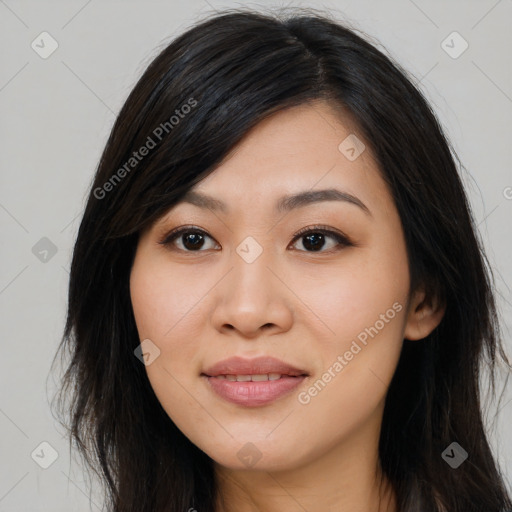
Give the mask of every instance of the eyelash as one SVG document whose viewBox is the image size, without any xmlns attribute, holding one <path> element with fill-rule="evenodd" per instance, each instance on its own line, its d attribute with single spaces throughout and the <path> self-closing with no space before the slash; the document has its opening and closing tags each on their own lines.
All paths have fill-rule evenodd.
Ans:
<svg viewBox="0 0 512 512">
<path fill-rule="evenodd" d="M 327 226 L 323 225 L 314 225 L 302 229 L 295 234 L 290 245 L 292 245 L 298 240 L 306 235 L 314 233 L 326 235 L 332 238 L 337 242 L 337 246 L 328 250 L 312 251 L 299 250 L 299 252 L 313 253 L 331 253 L 334 251 L 341 250 L 341 248 L 355 245 L 348 237 L 340 232 L 334 231 Z M 213 240 L 214 239 L 203 230 L 194 226 L 182 226 L 165 235 L 162 241 L 157 242 L 164 246 L 168 247 L 181 235 L 185 233 L 191 233 L 205 235 Z M 206 252 L 203 250 L 192 251 L 173 248 L 173 250 L 189 253 L 193 253 Z"/>
</svg>

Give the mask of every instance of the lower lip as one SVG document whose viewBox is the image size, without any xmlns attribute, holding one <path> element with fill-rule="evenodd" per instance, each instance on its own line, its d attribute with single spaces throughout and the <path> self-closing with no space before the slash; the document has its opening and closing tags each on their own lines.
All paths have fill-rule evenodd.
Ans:
<svg viewBox="0 0 512 512">
<path fill-rule="evenodd" d="M 230 402 L 247 407 L 254 407 L 268 404 L 289 393 L 300 385 L 306 376 L 299 376 L 295 377 L 287 376 L 283 376 L 277 380 L 237 382 L 204 375 L 214 392 L 221 397 Z"/>
</svg>

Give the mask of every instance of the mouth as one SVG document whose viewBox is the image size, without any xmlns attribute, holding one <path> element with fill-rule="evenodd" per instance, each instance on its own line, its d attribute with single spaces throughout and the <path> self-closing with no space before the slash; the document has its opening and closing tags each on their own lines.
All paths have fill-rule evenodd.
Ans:
<svg viewBox="0 0 512 512">
<path fill-rule="evenodd" d="M 220 362 L 201 373 L 201 377 L 207 382 L 209 390 L 219 397 L 229 402 L 246 407 L 255 407 L 269 404 L 289 394 L 301 384 L 309 375 L 306 371 L 277 359 L 269 357 L 261 357 L 253 359 L 247 359 L 235 357 Z"/>
<path fill-rule="evenodd" d="M 233 382 L 256 382 L 273 381 L 278 380 L 284 377 L 288 377 L 295 378 L 304 376 L 305 378 L 306 374 L 298 375 L 294 375 L 274 373 L 270 373 L 268 374 L 244 375 L 231 375 L 233 374 L 224 375 L 222 374 L 214 376 L 203 374 L 204 376 L 213 378 L 221 380 L 227 380 Z"/>
<path fill-rule="evenodd" d="M 267 405 L 290 394 L 294 390 L 306 379 L 306 375 L 295 376 L 274 374 L 275 379 L 268 378 L 273 374 L 267 375 L 230 375 L 210 376 L 202 374 L 202 378 L 206 379 L 209 388 L 216 396 L 234 404 L 246 407 L 255 407 Z"/>
<path fill-rule="evenodd" d="M 204 370 L 203 374 L 209 377 L 215 377 L 224 376 L 227 378 L 231 376 L 245 378 L 245 381 L 252 380 L 253 376 L 257 380 L 278 380 L 277 375 L 282 376 L 291 376 L 295 377 L 307 375 L 307 371 L 273 357 L 267 356 L 261 356 L 256 358 L 248 359 L 236 356 L 223 360 Z"/>
</svg>

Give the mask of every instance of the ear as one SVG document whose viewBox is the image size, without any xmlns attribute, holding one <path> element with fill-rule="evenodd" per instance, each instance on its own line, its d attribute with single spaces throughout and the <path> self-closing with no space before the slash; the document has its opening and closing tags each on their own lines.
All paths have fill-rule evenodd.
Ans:
<svg viewBox="0 0 512 512">
<path fill-rule="evenodd" d="M 423 339 L 429 335 L 440 323 L 444 315 L 446 309 L 446 305 L 440 301 L 437 297 L 431 298 L 426 297 L 426 293 L 422 288 L 413 293 L 409 306 L 404 333 L 404 338 L 410 340 L 418 340 Z"/>
</svg>

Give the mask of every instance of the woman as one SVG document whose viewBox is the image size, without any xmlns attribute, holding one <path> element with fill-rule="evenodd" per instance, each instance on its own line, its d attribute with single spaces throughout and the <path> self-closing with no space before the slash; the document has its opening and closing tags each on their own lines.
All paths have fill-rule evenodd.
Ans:
<svg viewBox="0 0 512 512">
<path fill-rule="evenodd" d="M 496 358 L 506 359 L 500 340 L 491 280 L 451 149 L 428 103 L 396 64 L 354 32 L 326 16 L 309 11 L 285 18 L 234 9 L 197 24 L 164 48 L 140 78 L 118 116 L 100 162 L 78 234 L 71 267 L 68 316 L 61 348 L 71 352 L 60 398 L 71 397 L 70 432 L 86 461 L 101 474 L 109 493 L 109 511 L 266 511 L 501 512 L 512 509 L 511 501 L 485 435 L 479 401 L 479 371 L 485 357 L 492 371 Z"/>
</svg>

